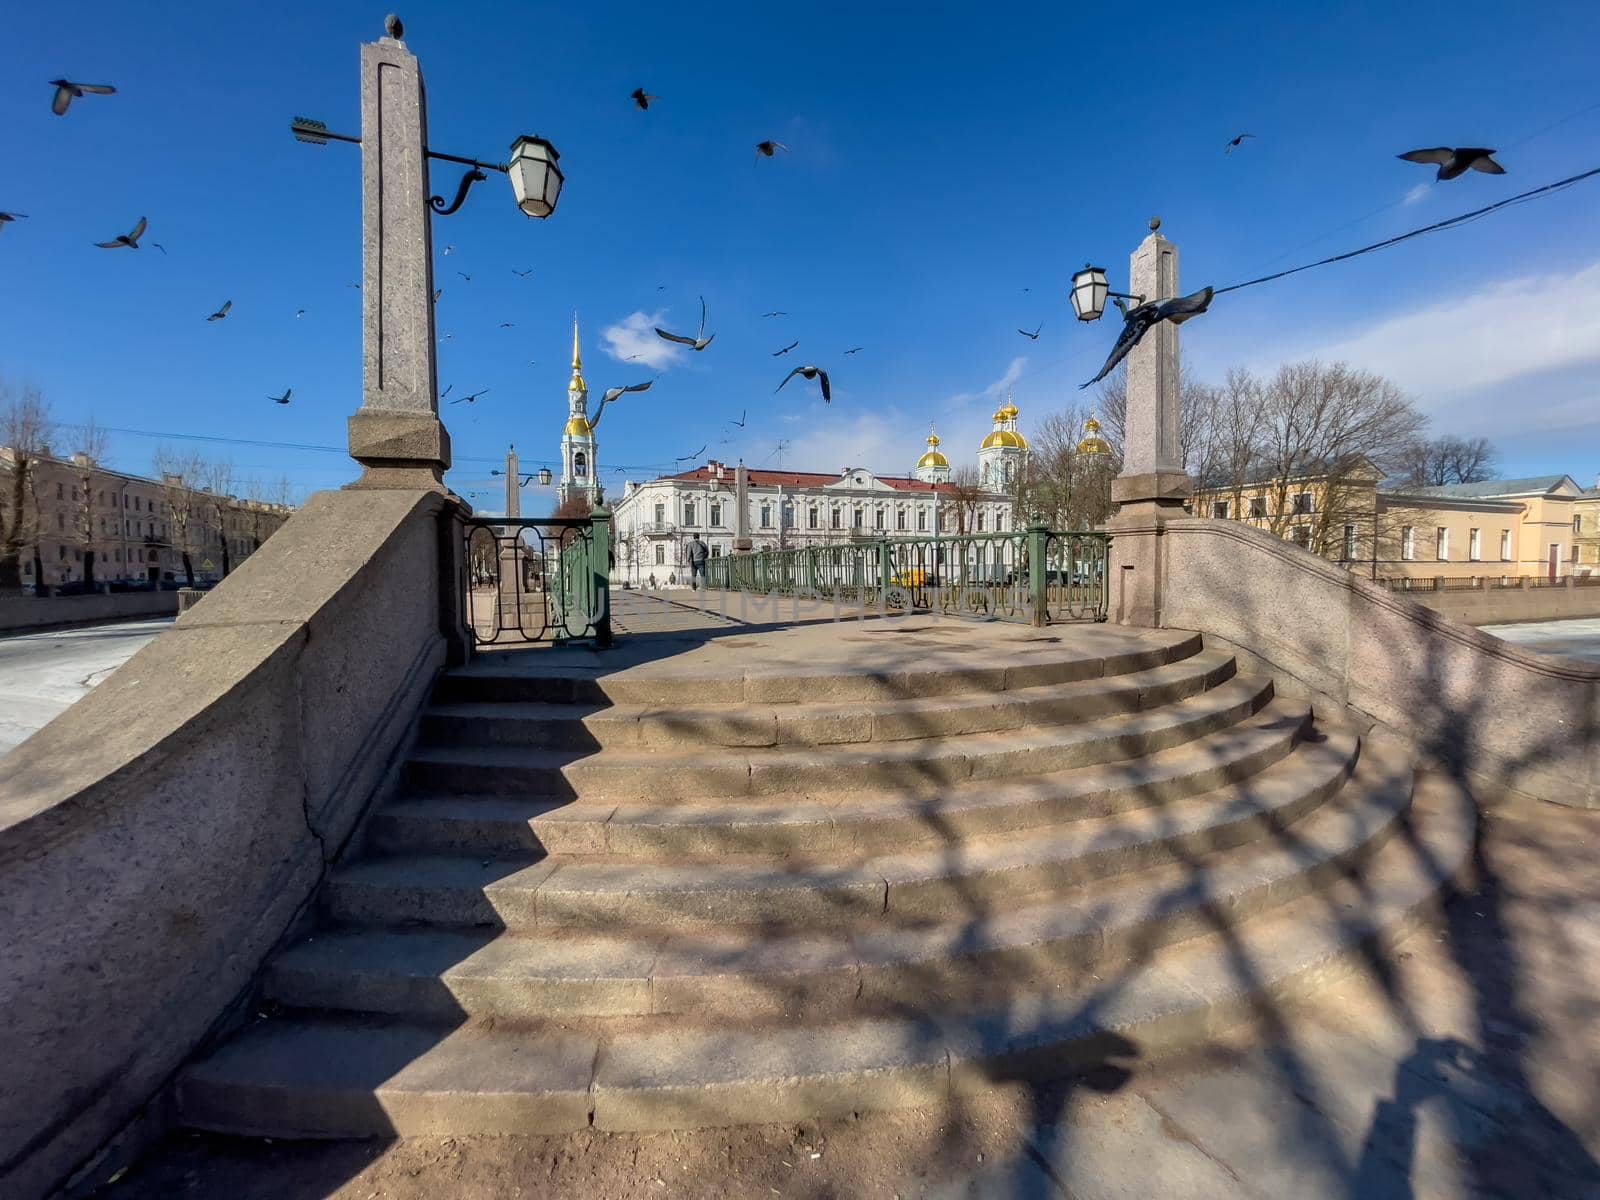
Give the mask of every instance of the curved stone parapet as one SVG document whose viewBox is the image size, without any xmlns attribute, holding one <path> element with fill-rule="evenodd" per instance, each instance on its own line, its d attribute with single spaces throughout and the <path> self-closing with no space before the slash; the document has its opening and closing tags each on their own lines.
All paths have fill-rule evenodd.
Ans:
<svg viewBox="0 0 1600 1200">
<path fill-rule="evenodd" d="M 451 641 L 454 588 L 442 585 L 441 555 L 457 504 L 437 492 L 369 490 L 320 493 L 213 592 L 78 703 L 0 761 L 0 921 L 6 947 L 0 962 L 0 1059 L 8 1085 L 0 1091 L 0 1194 L 37 1196 L 56 1187 L 147 1106 L 251 983 L 262 961 L 292 926 L 370 802 L 392 774 Z"/>
<path fill-rule="evenodd" d="M 1203 632 L 1211 645 L 1233 648 L 1243 669 L 1271 675 L 1281 691 L 1309 695 L 1399 733 L 1445 770 L 1485 783 L 1573 807 L 1600 808 L 1600 666 L 1521 648 L 1390 592 L 1299 548 L 1239 522 L 1191 518 L 1167 521 L 1160 539 L 1166 585 L 1161 600 L 1161 625 Z"/>
</svg>

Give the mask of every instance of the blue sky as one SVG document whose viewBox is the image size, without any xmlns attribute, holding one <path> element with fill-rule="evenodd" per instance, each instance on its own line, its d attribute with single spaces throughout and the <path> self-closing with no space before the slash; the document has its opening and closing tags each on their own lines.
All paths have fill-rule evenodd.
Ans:
<svg viewBox="0 0 1600 1200">
<path fill-rule="evenodd" d="M 656 388 L 607 409 L 599 457 L 608 482 L 649 477 L 706 444 L 706 456 L 772 463 L 826 471 L 852 464 L 906 471 L 934 418 L 956 462 L 970 457 L 998 397 L 1013 386 L 1023 425 L 1080 397 L 1116 330 L 1072 321 L 1067 278 L 1088 258 L 1105 264 L 1118 284 L 1152 213 L 1181 249 L 1184 289 L 1223 284 L 1375 240 L 1600 164 L 1600 106 L 1593 65 L 1600 13 L 1596 4 L 872 5 L 410 4 L 401 13 L 429 86 L 431 144 L 450 152 L 498 159 L 517 133 L 542 132 L 560 149 L 568 183 L 555 217 L 542 223 L 519 215 L 500 176 L 479 186 L 460 214 L 434 222 L 441 387 L 491 391 L 475 405 L 443 407 L 457 453 L 452 485 L 494 507 L 488 468 L 514 440 L 526 466 L 554 460 L 564 414 L 571 312 L 583 319 L 586 372 L 593 390 L 660 375 Z M 61 421 L 337 448 L 360 389 L 360 173 L 354 147 L 307 148 L 285 132 L 297 113 L 357 132 L 357 43 L 380 35 L 384 7 L 77 3 L 13 6 L 0 50 L 0 208 L 31 214 L 0 231 L 0 377 L 42 387 Z M 1444 431 L 1490 435 L 1509 474 L 1566 471 L 1589 483 L 1600 466 L 1600 180 L 1596 180 L 1441 235 L 1228 297 L 1183 328 L 1185 359 L 1203 378 L 1309 355 L 1340 357 L 1391 374 Z M 218 443 L 241 477 L 287 475 L 302 492 L 347 482 L 354 466 L 338 453 Z M 706 353 L 626 364 L 628 321 L 693 328 L 703 294 L 718 339 Z M 1394 154 L 1434 143 L 1494 145 L 1510 174 L 1440 183 Z M 53 116 L 47 80 L 61 75 L 120 88 Z M 772 390 L 798 361 L 832 370 L 835 402 L 824 408 L 813 385 Z M 160 438 L 117 434 L 116 465 L 145 471 Z M 136 253 L 92 248 L 148 215 L 147 245 Z M 785 141 L 792 153 L 754 162 L 761 138 Z M 627 98 L 641 84 L 662 99 L 643 114 Z M 1230 156 L 1223 143 L 1243 130 L 1258 135 Z M 439 167 L 434 190 L 451 191 L 456 169 Z M 203 321 L 226 298 L 235 302 L 226 322 Z M 265 400 L 290 385 L 296 402 L 284 409 Z"/>
</svg>

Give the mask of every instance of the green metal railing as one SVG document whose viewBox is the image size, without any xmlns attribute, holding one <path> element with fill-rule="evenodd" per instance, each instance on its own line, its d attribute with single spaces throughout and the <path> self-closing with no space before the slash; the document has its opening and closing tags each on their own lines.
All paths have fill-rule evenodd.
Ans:
<svg viewBox="0 0 1600 1200">
<path fill-rule="evenodd" d="M 768 595 L 800 595 L 826 601 L 844 601 L 895 610 L 1028 620 L 1039 625 L 1068 620 L 1105 620 L 1109 534 L 1057 531 L 1037 523 L 1013 532 L 945 535 L 914 538 L 883 538 L 718 557 L 707 561 L 707 587 Z"/>
<path fill-rule="evenodd" d="M 467 577 L 464 581 L 468 617 L 477 644 L 551 640 L 559 642 L 592 638 L 597 646 L 608 647 L 612 640 L 609 583 L 611 521 L 609 511 L 598 507 L 590 516 L 579 518 L 468 518 L 465 523 Z"/>
</svg>

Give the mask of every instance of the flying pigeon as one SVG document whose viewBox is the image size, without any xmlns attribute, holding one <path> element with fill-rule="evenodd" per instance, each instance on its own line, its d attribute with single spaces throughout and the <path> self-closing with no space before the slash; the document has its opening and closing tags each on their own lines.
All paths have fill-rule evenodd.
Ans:
<svg viewBox="0 0 1600 1200">
<path fill-rule="evenodd" d="M 1120 298 L 1116 302 L 1124 317 L 1125 324 L 1100 372 L 1092 379 L 1080 386 L 1080 390 L 1102 379 L 1114 369 L 1139 342 L 1147 331 L 1162 320 L 1168 320 L 1177 325 L 1207 310 L 1213 294 L 1211 286 L 1188 296 L 1143 303 L 1130 310 Z"/>
<path fill-rule="evenodd" d="M 485 394 L 492 389 L 483 389 L 478 392 L 470 394 L 452 401 L 451 404 L 468 403 L 474 403 L 476 399 Z"/>
<path fill-rule="evenodd" d="M 703 295 L 701 298 L 702 316 L 697 335 L 692 338 L 667 332 L 659 327 L 655 327 L 655 332 L 665 340 L 690 346 L 697 352 L 701 351 L 709 345 L 716 335 L 705 336 L 706 309 Z"/>
<path fill-rule="evenodd" d="M 351 283 L 346 285 L 349 289 L 350 288 L 357 290 L 362 290 L 362 285 L 359 283 Z"/>
<path fill-rule="evenodd" d="M 80 98 L 87 94 L 107 95 L 114 94 L 116 89 L 110 85 L 88 84 L 77 83 L 63 79 L 49 81 L 56 89 L 52 103 L 52 111 L 59 116 L 64 116 L 74 98 Z"/>
<path fill-rule="evenodd" d="M 789 315 L 785 311 L 774 310 L 763 314 L 764 317 L 768 318 L 781 317 Z"/>
<path fill-rule="evenodd" d="M 292 395 L 292 388 L 286 388 L 285 393 L 280 397 L 269 397 L 270 400 L 280 405 L 286 405 L 290 403 L 290 398 Z"/>
<path fill-rule="evenodd" d="M 26 219 L 27 214 L 13 213 L 0 211 L 0 228 L 3 228 L 5 223 L 14 221 L 18 219 Z"/>
<path fill-rule="evenodd" d="M 747 408 L 746 410 L 742 410 L 740 419 L 736 421 L 731 421 L 730 424 L 741 428 L 745 427 L 747 416 Z"/>
<path fill-rule="evenodd" d="M 831 403 L 831 390 L 829 378 L 827 372 L 810 364 L 793 369 L 774 391 L 780 391 L 787 382 L 797 374 L 808 380 L 815 379 L 820 379 L 821 392 L 825 403 Z"/>
<path fill-rule="evenodd" d="M 303 318 L 307 310 L 303 309 L 298 309 L 295 314 L 296 319 Z"/>
<path fill-rule="evenodd" d="M 472 277 L 465 273 L 459 271 L 455 272 L 462 277 L 466 282 L 470 283 Z"/>
<path fill-rule="evenodd" d="M 525 278 L 534 273 L 534 269 L 531 268 L 525 271 L 519 271 L 515 269 L 512 269 L 512 274 Z"/>
<path fill-rule="evenodd" d="M 440 394 L 439 398 L 441 401 L 445 399 L 453 388 L 453 384 L 447 386 L 445 390 Z"/>
<path fill-rule="evenodd" d="M 757 144 L 756 149 L 758 156 L 773 157 L 777 150 L 781 150 L 787 153 L 789 149 L 785 144 L 771 140 L 766 140 Z"/>
<path fill-rule="evenodd" d="M 514 328 L 514 323 L 506 322 L 502 322 L 499 327 L 502 328 Z"/>
<path fill-rule="evenodd" d="M 1406 161 L 1440 165 L 1435 180 L 1442 181 L 1456 178 L 1470 169 L 1491 174 L 1506 174 L 1505 169 L 1491 157 L 1496 151 L 1485 148 L 1457 148 L 1438 147 L 1429 149 L 1421 149 L 1396 156 Z"/>
<path fill-rule="evenodd" d="M 603 394 L 590 423 L 591 428 L 597 427 L 606 405 L 627 393 L 643 392 L 653 386 L 654 380 L 648 380 L 643 383 L 629 386 L 608 388 Z"/>
<path fill-rule="evenodd" d="M 208 323 L 218 321 L 226 318 L 231 307 L 232 303 L 231 299 L 226 301 L 221 307 L 205 319 Z"/>
<path fill-rule="evenodd" d="M 852 356 L 862 350 L 865 347 L 860 346 L 844 351 L 845 356 Z"/>
<path fill-rule="evenodd" d="M 434 290 L 432 297 L 432 302 L 436 305 L 442 295 L 442 288 Z"/>
<path fill-rule="evenodd" d="M 163 244 L 151 242 L 152 247 L 161 251 L 165 256 L 168 253 Z"/>
<path fill-rule="evenodd" d="M 699 450 L 690 454 L 676 458 L 674 462 L 683 462 L 692 461 L 698 459 L 700 455 L 704 453 L 706 447 L 704 444 Z"/>
<path fill-rule="evenodd" d="M 1232 150 L 1241 146 L 1244 139 L 1253 139 L 1256 135 L 1249 133 L 1242 133 L 1231 139 L 1225 147 L 1225 154 L 1231 154 Z"/>
<path fill-rule="evenodd" d="M 651 101 L 660 100 L 659 96 L 647 94 L 642 87 L 636 89 L 631 93 L 631 97 L 640 110 L 647 110 Z"/>
<path fill-rule="evenodd" d="M 1042 323 L 1032 332 L 1018 328 L 1018 332 L 1031 340 L 1037 340 L 1042 330 Z"/>
<path fill-rule="evenodd" d="M 447 244 L 443 252 L 447 257 L 455 250 L 454 244 Z"/>
<path fill-rule="evenodd" d="M 774 352 L 772 356 L 780 356 L 785 354 L 797 347 L 801 343 L 797 340 L 778 351 Z"/>
<path fill-rule="evenodd" d="M 112 241 L 94 244 L 100 248 L 116 248 L 125 246 L 135 249 L 139 248 L 139 239 L 144 235 L 148 223 L 146 217 L 141 217 L 132 231 L 128 234 L 119 236 Z"/>
</svg>

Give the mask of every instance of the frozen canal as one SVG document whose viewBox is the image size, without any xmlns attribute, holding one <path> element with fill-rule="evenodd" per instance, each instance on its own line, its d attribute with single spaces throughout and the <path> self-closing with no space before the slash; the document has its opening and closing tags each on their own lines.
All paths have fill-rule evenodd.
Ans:
<svg viewBox="0 0 1600 1200">
<path fill-rule="evenodd" d="M 1576 657 L 1600 663 L 1600 617 L 1541 622 L 1483 626 L 1483 631 L 1532 649 Z"/>
<path fill-rule="evenodd" d="M 0 635 L 0 756 L 5 754 L 93 688 L 145 644 L 173 623 L 173 617 L 37 633 Z"/>
</svg>

